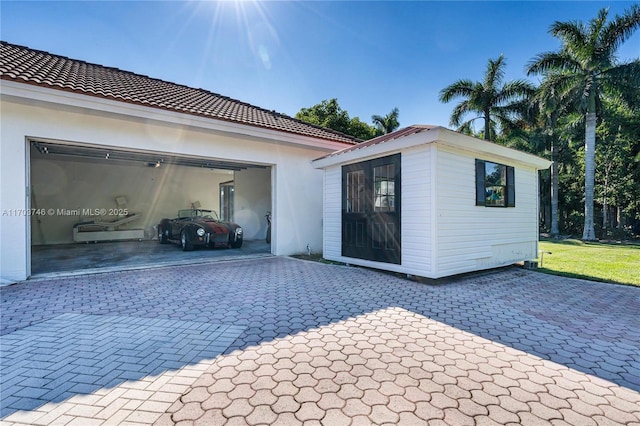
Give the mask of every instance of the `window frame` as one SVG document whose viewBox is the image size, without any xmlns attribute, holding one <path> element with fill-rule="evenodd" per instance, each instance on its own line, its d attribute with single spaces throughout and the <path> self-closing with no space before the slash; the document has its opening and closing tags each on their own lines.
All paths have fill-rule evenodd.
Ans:
<svg viewBox="0 0 640 426">
<path fill-rule="evenodd" d="M 476 206 L 502 208 L 515 207 L 515 168 L 501 163 L 485 160 L 475 159 L 476 173 Z M 495 182 L 488 182 L 486 170 L 486 164 L 492 164 L 500 167 L 504 167 L 504 172 L 505 180 L 504 185 L 495 185 Z M 487 186 L 496 187 L 503 187 L 504 203 L 500 204 L 487 203 Z"/>
<path fill-rule="evenodd" d="M 394 162 L 373 167 L 373 197 L 374 201 L 373 208 L 375 213 L 395 213 L 396 209 L 395 202 L 395 196 L 396 192 L 395 187 L 395 179 L 396 175 Z"/>
<path fill-rule="evenodd" d="M 355 170 L 346 172 L 346 177 L 347 181 L 346 186 L 346 213 L 364 213 L 365 211 L 366 194 L 365 183 L 365 174 L 363 170 Z"/>
</svg>

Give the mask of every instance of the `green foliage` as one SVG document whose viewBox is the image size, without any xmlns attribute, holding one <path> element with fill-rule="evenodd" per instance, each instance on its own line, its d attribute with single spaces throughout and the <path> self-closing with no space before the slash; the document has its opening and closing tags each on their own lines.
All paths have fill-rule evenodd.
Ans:
<svg viewBox="0 0 640 426">
<path fill-rule="evenodd" d="M 362 140 L 366 140 L 374 138 L 380 134 L 375 127 L 371 126 L 366 123 L 361 121 L 358 117 L 355 117 L 350 120 L 348 131 L 347 134 L 348 134 Z"/>
<path fill-rule="evenodd" d="M 340 107 L 336 98 L 324 101 L 309 108 L 303 108 L 296 114 L 295 118 L 309 123 L 335 130 L 362 140 L 367 140 L 382 134 L 376 127 L 367 124 L 356 117 L 351 118 L 348 113 Z"/>
<path fill-rule="evenodd" d="M 396 130 L 400 125 L 398 120 L 399 114 L 398 108 L 394 108 L 390 113 L 384 116 L 376 115 L 372 115 L 372 121 L 377 128 L 379 132 L 383 134 L 387 134 L 392 132 Z"/>
<path fill-rule="evenodd" d="M 460 131 L 467 134 L 472 132 L 474 121 L 480 119 L 484 120 L 484 130 L 482 135 L 485 140 L 496 140 L 498 129 L 510 129 L 515 127 L 515 121 L 521 113 L 524 106 L 521 102 L 534 93 L 532 84 L 524 80 L 518 80 L 503 82 L 506 62 L 503 55 L 498 58 L 489 60 L 483 82 L 473 82 L 467 79 L 458 80 L 449 86 L 441 90 L 439 98 L 441 102 L 447 103 L 457 98 L 463 99 L 459 104 L 455 106 L 450 119 L 450 124 L 454 126 Z M 472 115 L 472 119 L 464 120 L 468 115 Z"/>
<path fill-rule="evenodd" d="M 640 6 L 634 4 L 626 13 L 608 21 L 608 9 L 603 9 L 587 24 L 578 21 L 566 22 L 555 22 L 548 31 L 563 43 L 559 51 L 542 53 L 533 58 L 528 67 L 528 75 L 542 75 L 544 80 L 538 92 L 539 111 L 545 118 L 545 128 L 555 133 L 557 126 L 552 116 L 554 110 L 561 108 L 568 113 L 575 112 L 584 115 L 585 130 L 584 137 L 584 215 L 583 240 L 595 240 L 596 234 L 594 223 L 598 223 L 595 210 L 596 183 L 602 185 L 602 226 L 605 236 L 608 225 L 609 202 L 608 195 L 611 179 L 621 178 L 617 171 L 625 166 L 618 161 L 623 150 L 624 137 L 612 136 L 612 131 L 604 132 L 601 121 L 611 119 L 603 116 L 612 108 L 606 104 L 615 98 L 622 108 L 637 112 L 638 93 L 640 85 L 640 59 L 621 64 L 616 58 L 616 51 L 640 25 Z M 604 141 L 605 147 L 600 149 L 599 162 L 594 153 Z M 617 134 L 621 136 L 622 129 L 619 125 Z M 600 181 L 595 182 L 599 173 Z M 601 125 L 597 126 L 597 117 Z"/>
<path fill-rule="evenodd" d="M 440 99 L 443 103 L 462 97 L 462 102 L 455 106 L 451 116 L 451 124 L 464 134 L 493 140 L 500 144 L 552 159 L 557 166 L 557 195 L 558 213 L 554 232 L 573 235 L 586 234 L 586 217 L 590 216 L 595 226 L 595 235 L 605 238 L 615 235 L 628 238 L 640 234 L 640 59 L 623 62 L 616 58 L 617 49 L 640 27 L 640 5 L 632 5 L 623 15 L 609 19 L 608 9 L 603 9 L 588 23 L 577 21 L 552 23 L 549 32 L 562 43 L 558 51 L 540 53 L 531 60 L 527 70 L 529 75 L 540 75 L 544 78 L 534 92 L 531 87 L 516 82 L 503 84 L 504 57 L 489 60 L 484 81 L 459 80 L 440 91 Z M 540 185 L 541 224 L 544 230 L 554 229 L 551 204 L 552 170 L 541 172 Z M 591 136 L 587 139 L 586 112 L 597 114 L 596 125 L 590 126 Z M 475 133 L 473 126 L 474 120 L 484 120 L 484 130 Z M 594 200 L 586 216 L 584 207 L 589 196 Z M 586 156 L 586 144 L 595 155 L 592 159 Z"/>
</svg>

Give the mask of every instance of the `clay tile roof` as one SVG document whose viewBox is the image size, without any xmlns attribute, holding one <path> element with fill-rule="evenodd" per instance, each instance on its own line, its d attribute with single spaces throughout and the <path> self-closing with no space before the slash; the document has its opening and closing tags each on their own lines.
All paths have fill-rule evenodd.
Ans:
<svg viewBox="0 0 640 426">
<path fill-rule="evenodd" d="M 0 79 L 41 86 L 156 108 L 232 122 L 336 142 L 355 144 L 360 140 L 333 130 L 306 123 L 283 114 L 261 108 L 202 89 L 193 88 L 113 68 L 72 59 L 0 41 Z"/>
</svg>

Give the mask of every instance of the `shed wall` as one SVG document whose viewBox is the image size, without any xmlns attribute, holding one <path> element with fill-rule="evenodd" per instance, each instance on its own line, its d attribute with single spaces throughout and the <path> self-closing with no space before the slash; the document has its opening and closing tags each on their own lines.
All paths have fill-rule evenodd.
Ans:
<svg viewBox="0 0 640 426">
<path fill-rule="evenodd" d="M 476 154 L 433 143 L 402 149 L 402 263 L 397 265 L 341 256 L 341 200 L 342 182 L 341 165 L 326 167 L 324 181 L 324 257 L 331 260 L 431 278 L 438 278 L 473 271 L 503 266 L 536 257 L 538 234 L 537 170 L 533 167 L 514 162 L 510 163 L 503 157 L 495 157 L 489 154 Z M 475 158 L 508 165 L 515 167 L 516 206 L 512 208 L 480 207 L 475 205 Z"/>
<path fill-rule="evenodd" d="M 434 206 L 432 194 L 434 182 L 433 175 L 433 146 L 428 144 L 406 150 L 402 154 L 402 207 L 401 212 L 402 246 L 402 266 L 407 273 L 420 276 L 430 276 L 432 272 L 433 241 L 434 235 L 433 222 L 434 218 L 433 211 Z"/>
<path fill-rule="evenodd" d="M 437 170 L 436 209 L 438 234 L 435 244 L 437 263 L 434 276 L 439 277 L 508 265 L 520 261 L 537 257 L 538 224 L 537 183 L 537 172 L 534 168 L 512 163 L 507 163 L 502 159 L 480 154 L 476 157 L 469 153 L 439 146 L 437 156 Z M 515 167 L 515 181 L 516 205 L 512 208 L 475 206 L 475 158 L 508 165 Z"/>
<path fill-rule="evenodd" d="M 342 177 L 341 166 L 335 166 L 325 169 L 324 178 L 323 213 L 323 256 L 328 259 L 337 260 L 341 260 L 342 230 L 342 218 L 341 214 L 342 202 Z"/>
<path fill-rule="evenodd" d="M 401 154 L 401 180 L 402 184 L 401 215 L 401 265 L 396 265 L 376 262 L 367 260 L 342 257 L 342 165 L 325 168 L 324 187 L 324 239 L 323 254 L 326 259 L 340 261 L 352 264 L 382 268 L 393 271 L 422 276 L 430 276 L 433 256 L 433 227 L 434 213 L 431 193 L 435 182 L 432 175 L 434 165 L 433 148 L 430 144 L 404 150 Z"/>
</svg>

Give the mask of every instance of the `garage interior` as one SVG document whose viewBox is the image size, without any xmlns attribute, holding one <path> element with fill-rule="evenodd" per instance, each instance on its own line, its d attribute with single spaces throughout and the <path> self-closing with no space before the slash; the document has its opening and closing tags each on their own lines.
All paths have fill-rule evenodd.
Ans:
<svg viewBox="0 0 640 426">
<path fill-rule="evenodd" d="M 208 158 L 172 155 L 161 153 L 129 150 L 44 140 L 30 140 L 30 153 L 31 265 L 32 276 L 80 270 L 179 264 L 271 255 L 271 247 L 265 240 L 267 229 L 266 213 L 271 211 L 271 166 Z M 184 253 L 175 244 L 161 245 L 157 239 L 157 226 L 162 218 L 175 218 L 179 209 L 199 208 L 214 210 L 222 220 L 232 221 L 243 227 L 245 241 L 241 249 L 201 249 Z"/>
</svg>

